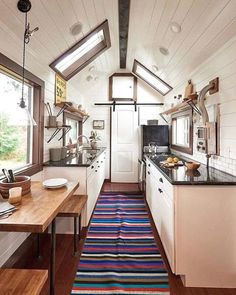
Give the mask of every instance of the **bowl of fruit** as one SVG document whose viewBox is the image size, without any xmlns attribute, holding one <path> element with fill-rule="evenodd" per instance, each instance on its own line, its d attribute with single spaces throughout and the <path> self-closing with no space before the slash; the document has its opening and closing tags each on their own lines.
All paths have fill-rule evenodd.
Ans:
<svg viewBox="0 0 236 295">
<path fill-rule="evenodd" d="M 165 165 L 163 166 L 169 167 L 173 167 L 183 165 L 182 161 L 181 161 L 176 157 L 168 157 L 165 161 L 161 162 Z"/>
</svg>

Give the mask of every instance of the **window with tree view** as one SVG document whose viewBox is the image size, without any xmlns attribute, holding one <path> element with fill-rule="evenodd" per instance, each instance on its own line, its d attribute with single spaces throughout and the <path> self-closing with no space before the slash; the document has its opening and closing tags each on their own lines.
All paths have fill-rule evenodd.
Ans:
<svg viewBox="0 0 236 295">
<path fill-rule="evenodd" d="M 21 111 L 18 105 L 21 97 L 21 92 L 22 84 L 20 80 L 14 76 L 4 71 L 0 71 L 0 95 L 1 99 L 0 116 L 0 167 L 10 169 L 17 170 L 21 168 L 26 167 L 32 164 L 32 156 L 33 134 L 33 126 L 20 126 L 16 124 L 16 119 L 20 111 Z M 33 87 L 26 83 L 24 91 L 24 97 L 28 108 L 31 113 L 33 112 Z"/>
</svg>

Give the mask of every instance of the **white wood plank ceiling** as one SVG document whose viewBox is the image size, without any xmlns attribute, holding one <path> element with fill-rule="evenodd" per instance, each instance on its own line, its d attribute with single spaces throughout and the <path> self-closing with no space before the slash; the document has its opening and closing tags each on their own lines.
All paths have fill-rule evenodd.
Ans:
<svg viewBox="0 0 236 295">
<path fill-rule="evenodd" d="M 131 0 L 130 22 L 128 44 L 127 72 L 131 70 L 134 58 L 150 68 L 154 65 L 159 67 L 158 74 L 174 87 L 179 85 L 185 77 L 203 61 L 210 56 L 229 39 L 236 34 L 236 0 Z M 27 67 L 34 72 L 33 68 L 37 66 L 37 71 L 45 72 L 46 67 L 57 57 L 104 20 L 108 18 L 110 30 L 112 47 L 93 62 L 98 74 L 108 75 L 119 70 L 118 0 L 32 0 L 32 9 L 29 15 L 29 19 L 32 27 L 39 26 L 40 30 L 33 36 L 33 41 L 28 45 Z M 0 39 L 3 43 L 3 53 L 21 63 L 22 45 L 23 15 L 16 9 L 17 0 L 0 0 Z M 70 26 L 79 21 L 83 24 L 82 31 L 77 37 L 70 35 Z M 91 65 L 88 66 L 71 81 L 76 85 L 78 81 L 85 80 Z M 170 22 L 176 22 L 181 25 L 182 30 L 178 35 L 170 30 Z M 158 51 L 160 46 L 166 47 L 169 51 L 169 55 L 165 56 Z"/>
</svg>

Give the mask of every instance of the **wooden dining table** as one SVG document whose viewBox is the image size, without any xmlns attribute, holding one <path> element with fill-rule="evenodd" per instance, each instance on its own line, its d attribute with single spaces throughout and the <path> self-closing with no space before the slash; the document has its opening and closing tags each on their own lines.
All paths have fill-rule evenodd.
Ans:
<svg viewBox="0 0 236 295">
<path fill-rule="evenodd" d="M 72 182 L 68 182 L 67 186 L 61 188 L 53 189 L 48 189 L 44 188 L 42 182 L 36 181 L 31 181 L 31 192 L 28 194 L 22 197 L 22 203 L 17 207 L 18 209 L 12 215 L 5 219 L 0 219 L 0 231 L 9 232 L 19 232 L 42 233 L 47 229 L 51 223 L 51 246 L 50 269 L 50 295 L 54 295 L 55 289 L 55 261 L 56 239 L 56 225 L 55 221 L 56 217 L 63 205 L 75 192 L 79 186 L 79 183 Z"/>
</svg>

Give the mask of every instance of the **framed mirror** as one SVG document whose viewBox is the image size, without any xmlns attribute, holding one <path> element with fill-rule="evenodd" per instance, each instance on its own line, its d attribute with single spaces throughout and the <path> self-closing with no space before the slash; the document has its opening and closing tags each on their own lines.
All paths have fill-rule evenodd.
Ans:
<svg viewBox="0 0 236 295">
<path fill-rule="evenodd" d="M 171 148 L 177 151 L 178 151 L 189 154 L 193 154 L 193 120 L 192 116 L 193 116 L 191 107 L 189 108 L 174 114 L 171 117 Z"/>
</svg>

